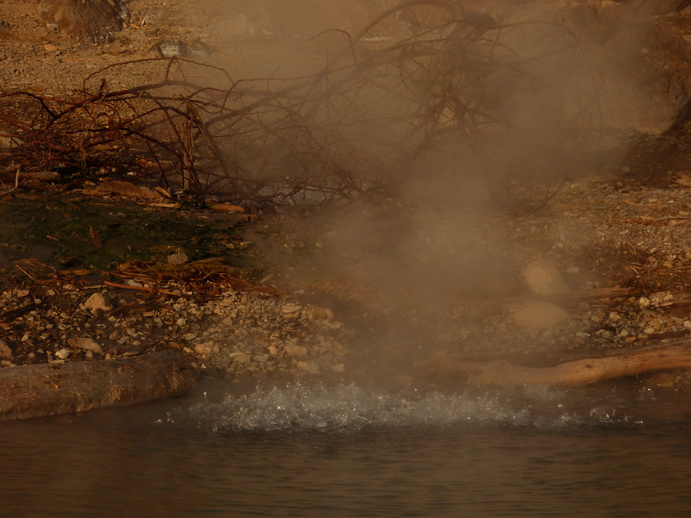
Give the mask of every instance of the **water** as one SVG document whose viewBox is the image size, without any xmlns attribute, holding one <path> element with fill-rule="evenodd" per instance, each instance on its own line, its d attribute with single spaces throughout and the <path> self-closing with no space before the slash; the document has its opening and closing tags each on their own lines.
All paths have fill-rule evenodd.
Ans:
<svg viewBox="0 0 691 518">
<path fill-rule="evenodd" d="M 135 407 L 0 425 L 1 458 L 0 499 L 3 517 L 131 517 L 240 516 L 318 517 L 418 516 L 688 516 L 691 511 L 691 449 L 688 444 L 691 421 L 683 398 L 642 389 L 575 391 L 537 389 L 498 393 L 389 392 L 346 384 L 308 386 L 293 384 L 240 391 L 237 387 L 211 387 L 190 398 Z"/>
</svg>

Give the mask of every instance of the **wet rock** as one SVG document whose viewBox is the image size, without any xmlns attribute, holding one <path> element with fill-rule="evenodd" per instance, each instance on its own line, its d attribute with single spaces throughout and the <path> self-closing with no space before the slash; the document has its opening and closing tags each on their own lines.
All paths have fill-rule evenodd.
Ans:
<svg viewBox="0 0 691 518">
<path fill-rule="evenodd" d="M 557 326 L 565 322 L 570 318 L 567 312 L 560 307 L 551 303 L 539 301 L 532 301 L 520 305 L 514 308 L 512 312 L 512 317 L 515 324 L 520 327 L 536 329 L 543 329 Z"/>
</svg>

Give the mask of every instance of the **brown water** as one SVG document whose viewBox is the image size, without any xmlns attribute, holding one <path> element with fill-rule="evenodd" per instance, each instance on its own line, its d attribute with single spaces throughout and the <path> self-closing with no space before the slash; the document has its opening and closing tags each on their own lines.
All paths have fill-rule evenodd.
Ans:
<svg viewBox="0 0 691 518">
<path fill-rule="evenodd" d="M 538 390 L 496 394 L 393 393 L 349 385 L 288 386 L 260 389 L 239 395 L 235 387 L 220 387 L 187 399 L 57 418 L 1 424 L 2 463 L 0 502 L 3 516 L 21 517 L 296 516 L 424 516 L 691 516 L 691 422 L 678 402 L 665 401 L 669 395 L 643 390 L 625 394 L 615 389 L 597 393 Z"/>
</svg>

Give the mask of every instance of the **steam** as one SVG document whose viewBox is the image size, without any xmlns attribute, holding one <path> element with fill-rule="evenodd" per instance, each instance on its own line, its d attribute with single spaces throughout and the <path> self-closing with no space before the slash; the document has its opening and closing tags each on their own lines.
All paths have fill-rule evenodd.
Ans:
<svg viewBox="0 0 691 518">
<path fill-rule="evenodd" d="M 338 28 L 360 36 L 356 41 L 331 40 L 323 80 L 310 84 L 299 126 L 282 126 L 267 160 L 292 179 L 303 178 L 306 194 L 299 202 L 344 201 L 330 216 L 318 215 L 327 230 L 318 240 L 329 245 L 319 249 L 319 259 L 356 285 L 374 287 L 364 304 L 371 310 L 400 316 L 400 330 L 393 339 L 400 354 L 400 338 L 413 328 L 429 330 L 424 348 L 435 346 L 435 315 L 462 299 L 520 293 L 519 272 L 532 258 L 552 252 L 553 243 L 528 244 L 512 237 L 514 219 L 544 209 L 552 195 L 569 179 L 615 169 L 625 152 L 624 137 L 632 130 L 659 132 L 669 123 L 670 110 L 652 118 L 651 88 L 643 84 L 636 64 L 645 56 L 654 20 L 642 6 L 579 1 L 535 1 L 529 2 L 449 2 L 445 9 L 437 3 L 409 2 L 405 8 L 367 12 L 375 22 L 362 34 L 353 29 L 364 10 L 348 2 L 334 3 L 346 24 Z M 298 17 L 311 21 L 303 28 L 316 33 L 323 29 L 309 2 L 292 4 Z M 297 34 L 283 5 L 277 16 L 288 23 L 276 32 Z"/>
</svg>

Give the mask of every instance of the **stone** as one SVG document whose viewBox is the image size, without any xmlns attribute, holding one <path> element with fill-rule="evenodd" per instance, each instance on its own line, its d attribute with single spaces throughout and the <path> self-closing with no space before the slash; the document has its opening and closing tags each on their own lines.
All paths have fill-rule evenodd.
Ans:
<svg viewBox="0 0 691 518">
<path fill-rule="evenodd" d="M 290 302 L 285 304 L 281 307 L 281 311 L 284 317 L 289 318 L 295 318 L 298 314 L 302 306 Z"/>
<path fill-rule="evenodd" d="M 102 293 L 94 293 L 83 303 L 82 307 L 87 310 L 90 310 L 93 315 L 97 315 L 101 312 L 107 312 L 113 309 L 111 305 L 106 298 Z"/>
<path fill-rule="evenodd" d="M 166 263 L 173 265 L 179 265 L 187 263 L 190 259 L 188 255 L 183 252 L 178 253 L 174 253 L 169 255 L 166 259 Z"/>
<path fill-rule="evenodd" d="M 207 357 L 220 351 L 218 345 L 211 341 L 209 342 L 199 343 L 194 346 L 194 350 L 196 353 Z"/>
<path fill-rule="evenodd" d="M 71 350 L 67 348 L 62 348 L 55 352 L 55 357 L 59 360 L 65 360 L 70 356 L 71 352 Z"/>
<path fill-rule="evenodd" d="M 13 356 L 13 352 L 4 340 L 0 340 L 0 359 L 6 360 L 10 360 Z"/>
<path fill-rule="evenodd" d="M 71 347 L 80 349 L 94 353 L 99 354 L 103 354 L 104 352 L 102 348 L 96 341 L 91 338 L 86 337 L 68 338 L 67 342 Z"/>
<path fill-rule="evenodd" d="M 251 359 L 250 355 L 246 353 L 235 353 L 231 355 L 233 363 L 237 364 L 244 365 L 249 363 Z"/>
<path fill-rule="evenodd" d="M 293 344 L 285 344 L 284 349 L 286 355 L 298 358 L 303 358 L 308 356 L 309 350 L 305 347 Z"/>
<path fill-rule="evenodd" d="M 308 372 L 310 374 L 316 374 L 320 373 L 319 365 L 314 362 L 299 361 L 296 365 L 300 370 Z"/>
<path fill-rule="evenodd" d="M 527 285 L 530 291 L 535 295 L 555 295 L 564 293 L 571 290 L 563 278 L 557 266 L 551 260 L 543 258 L 538 258 L 527 265 L 522 272 L 521 276 Z"/>
<path fill-rule="evenodd" d="M 570 318 L 568 314 L 565 310 L 553 303 L 538 301 L 533 301 L 519 305 L 513 309 L 512 314 L 514 323 L 520 327 L 536 329 L 544 329 L 557 326 L 565 322 Z"/>
</svg>

